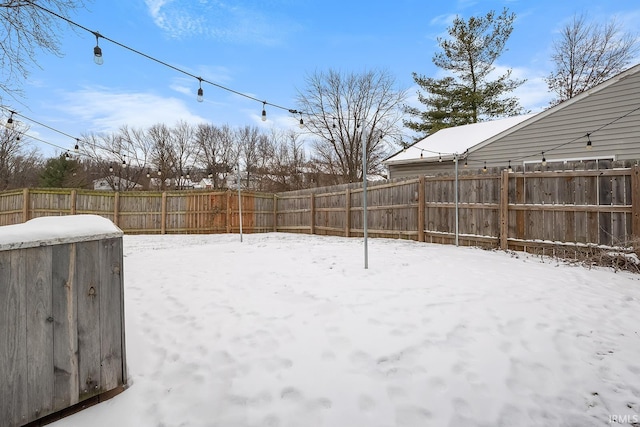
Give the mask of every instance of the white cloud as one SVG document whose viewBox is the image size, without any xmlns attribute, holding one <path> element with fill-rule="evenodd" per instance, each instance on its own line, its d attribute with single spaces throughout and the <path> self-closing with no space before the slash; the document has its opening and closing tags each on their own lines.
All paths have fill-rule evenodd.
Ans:
<svg viewBox="0 0 640 427">
<path fill-rule="evenodd" d="M 192 123 L 206 122 L 205 118 L 191 112 L 183 100 L 173 97 L 165 97 L 149 93 L 137 92 L 119 92 L 101 87 L 96 88 L 87 88 L 65 94 L 58 108 L 64 112 L 69 119 L 83 125 L 83 132 L 112 132 L 124 125 L 135 127 L 148 127 L 158 123 L 164 123 L 172 125 L 181 120 Z"/>
<path fill-rule="evenodd" d="M 300 27 L 286 18 L 278 16 L 265 6 L 262 11 L 256 4 L 244 5 L 240 2 L 235 2 L 231 4 L 221 1 L 204 1 L 194 2 L 187 0 L 144 0 L 155 24 L 173 38 L 205 37 L 228 42 L 253 43 L 268 45 L 279 44 L 288 32 L 295 31 Z"/>
</svg>

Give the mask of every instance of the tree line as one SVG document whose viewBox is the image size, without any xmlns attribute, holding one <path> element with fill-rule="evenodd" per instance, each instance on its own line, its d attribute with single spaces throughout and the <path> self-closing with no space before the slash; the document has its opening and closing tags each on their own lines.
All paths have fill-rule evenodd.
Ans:
<svg viewBox="0 0 640 427">
<path fill-rule="evenodd" d="M 362 180 L 365 166 L 368 174 L 383 174 L 382 162 L 388 155 L 412 142 L 403 140 L 403 126 L 416 132 L 416 140 L 448 127 L 527 113 L 513 93 L 526 80 L 514 78 L 512 68 L 496 76 L 496 62 L 504 52 L 513 29 L 516 15 L 505 8 L 499 13 L 493 11 L 466 19 L 457 15 L 444 36 L 437 39 L 438 48 L 431 60 L 446 75 L 440 79 L 413 72 L 420 106 L 406 106 L 407 91 L 398 88 L 394 77 L 382 69 L 361 72 L 317 71 L 305 77 L 306 87 L 297 94 L 298 109 L 305 112 L 304 127 L 298 132 L 265 131 L 255 126 L 231 127 L 227 125 L 177 123 L 171 126 L 161 123 L 140 130 L 126 125 L 113 133 L 84 135 L 77 152 L 46 160 L 24 143 L 25 124 L 4 129 L 0 134 L 0 190 L 28 186 L 89 186 L 97 178 L 105 178 L 112 189 L 127 190 L 143 183 L 145 188 L 181 188 L 195 179 L 207 178 L 211 188 L 222 189 L 229 185 L 229 176 L 239 174 L 245 187 L 263 191 L 282 191 Z M 638 52 L 637 38 L 614 21 L 601 24 L 589 21 L 585 15 L 577 15 L 562 28 L 553 45 L 551 60 L 554 68 L 544 80 L 553 96 L 550 106 L 570 99 L 624 70 Z M 19 97 L 18 77 L 27 78 L 29 63 L 34 63 L 36 49 L 60 53 L 51 17 L 27 1 L 0 1 L 1 30 L 0 59 L 3 72 L 0 76 L 0 93 Z M 47 6 L 63 15 L 83 6 L 82 2 L 70 0 L 45 0 Z"/>
</svg>

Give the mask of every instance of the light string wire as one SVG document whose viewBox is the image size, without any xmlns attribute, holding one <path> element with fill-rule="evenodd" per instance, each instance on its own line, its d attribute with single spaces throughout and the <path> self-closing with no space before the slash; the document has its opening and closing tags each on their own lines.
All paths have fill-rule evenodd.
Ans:
<svg viewBox="0 0 640 427">
<path fill-rule="evenodd" d="M 303 112 L 266 101 L 219 84 L 196 75 L 156 58 L 142 52 L 92 30 L 68 18 L 48 9 L 43 6 L 36 3 L 31 0 L 25 0 L 25 2 L 67 22 L 68 23 L 94 35 L 97 39 L 101 38 L 130 51 L 169 68 L 202 82 L 243 97 L 260 103 L 264 105 L 268 105 L 288 112 L 292 114 L 303 114 Z"/>
<path fill-rule="evenodd" d="M 103 151 L 112 154 L 120 160 L 125 157 L 134 160 L 138 163 L 144 163 L 143 168 L 147 166 L 147 161 L 144 162 L 135 155 L 124 154 L 116 150 L 98 145 L 90 142 L 85 139 L 75 137 L 65 132 L 40 122 L 3 105 L 0 105 L 0 108 L 6 111 L 11 115 L 18 116 L 28 121 L 39 125 L 74 140 L 76 145 L 88 145 L 94 149 Z M 68 149 L 57 144 L 32 135 L 27 132 L 22 132 L 16 131 L 23 136 L 59 149 L 71 155 L 71 150 Z M 73 156 L 82 156 L 94 160 L 97 158 L 89 154 L 74 150 Z M 114 160 L 100 160 L 108 163 Z"/>
</svg>

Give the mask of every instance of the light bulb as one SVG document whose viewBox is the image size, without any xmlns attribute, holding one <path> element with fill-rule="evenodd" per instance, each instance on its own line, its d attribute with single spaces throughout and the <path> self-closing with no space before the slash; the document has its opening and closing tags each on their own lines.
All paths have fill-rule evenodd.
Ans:
<svg viewBox="0 0 640 427">
<path fill-rule="evenodd" d="M 197 92 L 197 101 L 199 102 L 203 102 L 203 89 L 200 87 Z"/>
<path fill-rule="evenodd" d="M 301 116 L 299 123 L 300 130 L 301 129 L 305 128 L 304 127 L 304 122 Z"/>
<path fill-rule="evenodd" d="M 94 62 L 98 65 L 103 65 L 104 61 L 101 48 L 97 45 L 94 48 Z"/>
</svg>

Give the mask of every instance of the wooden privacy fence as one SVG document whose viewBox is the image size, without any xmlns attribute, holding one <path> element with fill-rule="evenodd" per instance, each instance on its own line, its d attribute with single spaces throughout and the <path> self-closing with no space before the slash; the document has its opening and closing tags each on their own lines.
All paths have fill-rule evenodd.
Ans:
<svg viewBox="0 0 640 427">
<path fill-rule="evenodd" d="M 640 236 L 640 168 L 635 166 L 613 169 L 478 173 L 455 176 L 424 177 L 368 185 L 368 232 L 371 237 L 402 238 L 439 243 L 486 246 L 520 250 L 560 244 L 590 244 L 612 246 L 631 241 L 633 235 Z M 121 193 L 75 190 L 26 190 L 0 193 L 0 225 L 14 224 L 38 216 L 90 213 L 107 217 L 127 233 L 235 233 L 239 231 L 240 219 L 237 193 L 196 191 L 155 193 L 149 192 L 127 192 Z M 241 193 L 243 231 L 248 233 L 277 231 L 331 235 L 350 237 L 363 235 L 363 190 L 360 183 L 277 194 Z"/>
<path fill-rule="evenodd" d="M 0 225 L 9 225 L 24 222 L 30 219 L 45 216 L 88 214 L 99 215 L 109 219 L 127 234 L 169 234 L 228 233 L 239 232 L 240 220 L 238 194 L 233 192 L 174 191 L 170 192 L 120 192 L 59 189 L 25 189 L 0 193 Z M 241 193 L 243 231 L 248 233 L 274 231 L 274 195 L 251 193 Z"/>
</svg>

